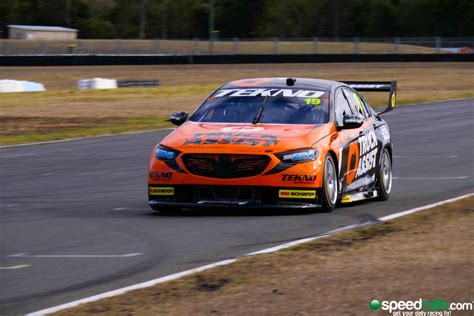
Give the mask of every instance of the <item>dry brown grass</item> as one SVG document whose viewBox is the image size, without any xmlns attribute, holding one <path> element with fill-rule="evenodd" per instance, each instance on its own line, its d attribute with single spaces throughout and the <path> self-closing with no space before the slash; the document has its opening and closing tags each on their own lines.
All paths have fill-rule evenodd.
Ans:
<svg viewBox="0 0 474 316">
<path fill-rule="evenodd" d="M 474 220 L 474 196 L 469 198 L 388 222 L 351 232 L 340 233 L 328 238 L 318 240 L 276 253 L 241 259 L 235 263 L 210 270 L 148 288 L 129 292 L 123 295 L 87 304 L 57 313 L 54 315 L 87 315 L 91 314 L 112 315 L 319 315 L 365 315 L 370 314 L 369 303 L 372 299 L 391 300 L 443 299 L 452 302 L 471 302 L 474 294 L 473 254 Z M 455 315 L 472 315 L 468 313 L 455 312 Z"/>
<path fill-rule="evenodd" d="M 130 118 L 157 117 L 163 118 L 177 110 L 193 111 L 207 95 L 224 82 L 241 78 L 256 77 L 308 77 L 338 80 L 399 80 L 398 104 L 464 97 L 474 97 L 474 63 L 462 63 L 338 63 L 336 64 L 288 64 L 200 65 L 116 66 L 76 67 L 0 67 L 0 78 L 37 81 L 44 83 L 48 91 L 43 93 L 26 93 L 2 94 L 0 104 L 0 116 L 3 123 L 0 135 L 8 136 L 8 140 L 0 136 L 0 143 L 10 143 L 18 141 L 14 137 L 17 133 L 42 135 L 44 141 L 48 138 L 46 131 L 57 126 L 59 118 L 62 126 L 66 128 L 69 121 L 71 129 L 76 128 L 75 123 L 79 120 L 84 123 L 81 128 L 105 126 L 101 122 L 109 123 L 115 120 L 121 120 L 123 126 Z M 94 77 L 128 79 L 159 78 L 163 86 L 156 88 L 134 88 L 99 91 L 76 91 L 76 80 Z M 372 104 L 383 105 L 386 101 L 387 94 L 367 95 Z M 152 123 L 145 126 L 134 125 L 134 129 L 157 128 Z M 33 121 L 42 123 L 34 126 Z"/>
</svg>

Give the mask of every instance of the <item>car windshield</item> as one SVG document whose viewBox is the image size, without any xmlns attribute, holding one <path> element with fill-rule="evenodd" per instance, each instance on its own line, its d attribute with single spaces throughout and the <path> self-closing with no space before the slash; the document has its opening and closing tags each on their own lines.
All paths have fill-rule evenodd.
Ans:
<svg viewBox="0 0 474 316">
<path fill-rule="evenodd" d="M 328 122 L 328 92 L 324 91 L 293 89 L 284 89 L 260 88 L 258 89 L 222 89 L 217 91 L 205 101 L 203 105 L 193 114 L 190 120 L 198 122 L 243 123 L 263 123 L 286 124 L 323 124 Z"/>
</svg>

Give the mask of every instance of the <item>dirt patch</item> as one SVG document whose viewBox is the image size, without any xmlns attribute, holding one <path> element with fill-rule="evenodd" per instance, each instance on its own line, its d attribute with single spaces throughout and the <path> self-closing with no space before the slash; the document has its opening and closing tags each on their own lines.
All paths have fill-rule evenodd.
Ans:
<svg viewBox="0 0 474 316">
<path fill-rule="evenodd" d="M 385 300 L 416 300 L 420 298 L 431 300 L 438 298 L 454 302 L 471 302 L 474 296 L 474 276 L 472 272 L 474 267 L 474 196 L 463 200 L 438 207 L 385 223 L 364 228 L 356 231 L 340 233 L 325 239 L 321 239 L 276 253 L 240 259 L 235 263 L 145 289 L 133 291 L 120 296 L 103 300 L 60 312 L 55 315 L 84 315 L 92 313 L 107 315 L 333 315 L 365 315 L 371 313 L 369 303 L 372 299 Z M 472 311 L 467 313 L 453 311 L 453 315 L 472 315 Z"/>
</svg>

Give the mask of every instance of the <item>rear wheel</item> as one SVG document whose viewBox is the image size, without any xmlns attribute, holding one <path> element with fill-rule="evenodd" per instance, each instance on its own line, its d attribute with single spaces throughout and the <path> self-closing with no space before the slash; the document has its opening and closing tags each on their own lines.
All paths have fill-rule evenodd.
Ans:
<svg viewBox="0 0 474 316">
<path fill-rule="evenodd" d="M 388 151 L 386 147 L 382 153 L 380 165 L 379 169 L 378 188 L 378 200 L 384 201 L 388 199 L 391 193 L 392 185 L 392 162 Z"/>
<path fill-rule="evenodd" d="M 330 154 L 328 155 L 325 160 L 323 174 L 322 203 L 323 211 L 327 212 L 331 212 L 335 208 L 337 200 L 338 194 L 338 179 L 334 161 Z"/>
</svg>

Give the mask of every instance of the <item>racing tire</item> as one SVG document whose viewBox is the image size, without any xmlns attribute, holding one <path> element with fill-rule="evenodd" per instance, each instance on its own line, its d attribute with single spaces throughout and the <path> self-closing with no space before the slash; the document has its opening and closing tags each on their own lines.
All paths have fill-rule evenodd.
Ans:
<svg viewBox="0 0 474 316">
<path fill-rule="evenodd" d="M 322 212 L 329 212 L 333 211 L 336 205 L 338 197 L 338 178 L 334 161 L 331 155 L 327 155 L 325 159 L 324 165 L 323 176 L 323 182 L 321 198 Z"/>
<path fill-rule="evenodd" d="M 385 148 L 382 153 L 379 167 L 378 178 L 378 200 L 383 201 L 387 201 L 390 196 L 392 188 L 392 183 L 393 179 L 392 174 L 392 161 L 389 152 L 387 148 Z"/>
</svg>

